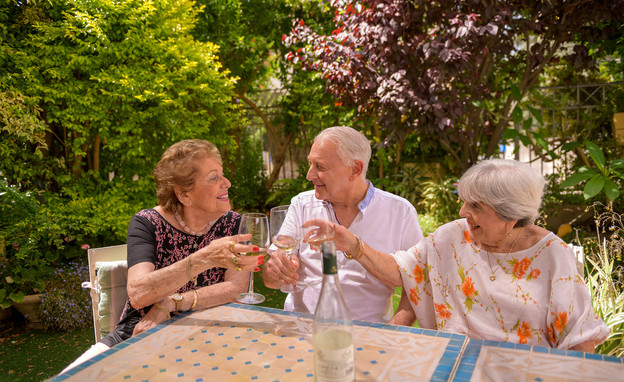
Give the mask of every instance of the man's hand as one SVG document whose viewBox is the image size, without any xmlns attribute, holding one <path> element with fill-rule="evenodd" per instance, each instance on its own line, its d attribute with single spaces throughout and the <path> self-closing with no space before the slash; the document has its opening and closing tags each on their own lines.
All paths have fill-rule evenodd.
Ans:
<svg viewBox="0 0 624 382">
<path fill-rule="evenodd" d="M 289 257 L 280 249 L 272 253 L 269 260 L 267 261 L 262 270 L 263 280 L 266 286 L 273 289 L 277 289 L 284 285 L 295 285 L 299 277 L 297 271 L 299 264 L 297 256 L 293 255 Z"/>
</svg>

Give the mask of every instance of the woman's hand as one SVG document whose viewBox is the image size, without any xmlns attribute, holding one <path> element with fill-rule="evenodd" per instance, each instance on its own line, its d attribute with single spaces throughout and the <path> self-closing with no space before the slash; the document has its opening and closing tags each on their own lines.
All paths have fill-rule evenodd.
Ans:
<svg viewBox="0 0 624 382">
<path fill-rule="evenodd" d="M 320 219 L 311 219 L 304 223 L 302 227 L 307 228 L 313 226 L 320 227 L 321 230 L 330 229 L 334 231 L 334 236 L 332 240 L 336 243 L 337 250 L 349 253 L 353 253 L 357 248 L 358 244 L 356 236 L 352 233 L 344 226 Z M 314 234 L 313 230 L 309 230 Z M 304 241 L 306 241 L 306 237 L 304 237 Z"/>
<path fill-rule="evenodd" d="M 196 259 L 203 264 L 209 264 L 213 267 L 230 268 L 240 271 L 259 271 L 258 266 L 263 263 L 263 258 L 268 248 L 262 248 L 252 245 L 239 244 L 238 242 L 247 240 L 251 238 L 251 234 L 239 234 L 241 235 L 229 236 L 213 240 L 210 244 L 194 253 L 192 261 Z M 244 255 L 242 254 L 253 254 L 253 256 Z"/>
<path fill-rule="evenodd" d="M 169 318 L 163 310 L 159 308 L 154 304 L 149 311 L 136 325 L 133 331 L 132 337 L 147 330 L 165 321 Z M 168 298 L 162 300 L 158 302 L 165 310 L 168 305 Z"/>
<path fill-rule="evenodd" d="M 299 276 L 297 272 L 299 265 L 298 257 L 295 255 L 291 255 L 290 258 L 282 250 L 278 249 L 277 251 L 271 253 L 271 256 L 267 262 L 263 269 L 263 279 L 266 286 L 275 289 L 279 288 L 283 285 L 295 285 Z"/>
</svg>

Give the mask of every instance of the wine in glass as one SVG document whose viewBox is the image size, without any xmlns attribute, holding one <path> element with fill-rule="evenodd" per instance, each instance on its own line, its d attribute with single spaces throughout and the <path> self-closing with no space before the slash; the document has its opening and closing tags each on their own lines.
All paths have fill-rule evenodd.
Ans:
<svg viewBox="0 0 624 382">
<path fill-rule="evenodd" d="M 244 255 L 251 256 L 257 256 L 266 253 L 269 242 L 269 228 L 267 216 L 265 214 L 255 213 L 247 213 L 242 215 L 239 230 L 239 234 L 252 234 L 251 238 L 246 241 L 240 241 L 239 243 L 247 245 L 253 245 L 260 248 L 259 251 L 244 253 Z M 265 297 L 261 294 L 255 293 L 253 289 L 254 277 L 254 273 L 251 271 L 248 291 L 240 294 L 236 297 L 237 301 L 246 304 L 257 304 L 265 301 Z"/>
<path fill-rule="evenodd" d="M 320 247 L 323 242 L 332 240 L 334 236 L 334 229 L 328 224 L 321 224 L 317 225 L 312 225 L 305 228 L 304 237 L 304 241 L 308 243 L 313 250 L 320 251 Z M 327 221 L 331 221 L 331 214 L 328 202 L 324 201 L 314 201 L 305 204 L 303 212 L 304 218 L 304 222 L 314 219 L 318 219 Z"/>
<path fill-rule="evenodd" d="M 300 238 L 300 228 L 295 224 L 294 220 L 286 220 L 289 208 L 288 204 L 272 208 L 270 212 L 270 223 L 272 242 L 275 246 L 284 251 L 289 258 L 299 242 Z M 279 289 L 285 293 L 290 293 L 303 288 L 303 285 L 296 284 L 298 285 L 284 285 Z"/>
</svg>

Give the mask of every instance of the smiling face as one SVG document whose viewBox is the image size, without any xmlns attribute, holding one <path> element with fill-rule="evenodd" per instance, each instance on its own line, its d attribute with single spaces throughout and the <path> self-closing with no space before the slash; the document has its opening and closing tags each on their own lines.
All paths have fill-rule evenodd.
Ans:
<svg viewBox="0 0 624 382">
<path fill-rule="evenodd" d="M 489 247 L 488 250 L 495 252 L 502 252 L 496 248 L 503 244 L 508 237 L 508 233 L 512 230 L 516 222 L 515 220 L 509 221 L 502 219 L 491 206 L 482 202 L 464 202 L 459 212 L 460 216 L 466 218 L 470 228 L 470 236 L 473 241 L 479 244 L 484 244 Z"/>
<path fill-rule="evenodd" d="M 337 153 L 337 147 L 336 143 L 330 140 L 322 140 L 314 143 L 308 156 L 309 168 L 306 178 L 314 184 L 316 199 L 325 200 L 332 203 L 343 203 L 347 200 L 352 181 L 354 176 L 352 167 L 344 165 Z"/>
<path fill-rule="evenodd" d="M 202 212 L 209 216 L 211 220 L 218 218 L 227 212 L 231 209 L 228 191 L 231 185 L 230 181 L 224 177 L 222 167 L 214 158 L 206 158 L 195 161 L 198 171 L 193 188 L 187 192 L 183 193 L 179 196 L 180 200 L 183 204 L 190 201 L 192 209 Z"/>
</svg>

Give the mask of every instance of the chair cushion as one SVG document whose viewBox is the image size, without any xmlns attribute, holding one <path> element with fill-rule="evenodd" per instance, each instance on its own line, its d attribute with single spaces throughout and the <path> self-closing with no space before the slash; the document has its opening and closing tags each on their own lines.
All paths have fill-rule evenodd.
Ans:
<svg viewBox="0 0 624 382">
<path fill-rule="evenodd" d="M 100 291 L 98 310 L 100 329 L 100 337 L 103 338 L 117 325 L 127 299 L 127 292 L 126 288 L 127 280 L 127 261 L 113 261 L 111 262 L 95 262 L 95 269 Z"/>
</svg>

